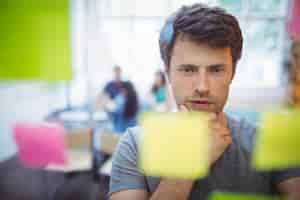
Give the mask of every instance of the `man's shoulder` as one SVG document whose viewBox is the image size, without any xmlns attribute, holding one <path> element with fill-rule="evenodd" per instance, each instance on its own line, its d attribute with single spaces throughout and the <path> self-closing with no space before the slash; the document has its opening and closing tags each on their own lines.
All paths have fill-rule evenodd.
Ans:
<svg viewBox="0 0 300 200">
<path fill-rule="evenodd" d="M 120 140 L 122 141 L 126 141 L 130 142 L 137 143 L 141 136 L 142 132 L 142 128 L 138 126 L 133 126 L 135 127 L 131 127 L 127 129 L 125 133 L 121 136 Z"/>
<path fill-rule="evenodd" d="M 127 129 L 125 133 L 121 136 L 117 147 L 117 151 L 122 151 L 126 150 L 127 152 L 125 153 L 129 153 L 135 155 L 137 154 L 139 141 L 142 133 L 142 131 L 141 127 L 135 126 L 137 127 L 132 127 Z"/>
</svg>

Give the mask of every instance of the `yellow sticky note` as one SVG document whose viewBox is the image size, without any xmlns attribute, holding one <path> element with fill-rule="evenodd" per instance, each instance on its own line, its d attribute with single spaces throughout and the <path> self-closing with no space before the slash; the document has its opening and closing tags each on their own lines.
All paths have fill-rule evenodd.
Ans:
<svg viewBox="0 0 300 200">
<path fill-rule="evenodd" d="M 140 167 L 145 174 L 149 176 L 153 176 L 195 179 L 205 176 L 208 172 L 209 160 L 209 138 L 208 117 L 203 113 L 192 113 L 171 113 L 159 114 L 149 113 L 143 116 L 141 123 L 144 132 L 140 142 L 140 156 L 139 163 Z"/>
<path fill-rule="evenodd" d="M 300 150 L 299 152 L 300 144 L 300 110 L 287 110 L 285 111 L 279 111 L 267 112 L 262 115 L 261 127 L 259 129 L 256 137 L 257 137 L 253 154 L 253 158 L 252 162 L 254 166 L 257 170 L 281 169 L 300 166 Z"/>
<path fill-rule="evenodd" d="M 283 197 L 275 196 L 260 195 L 256 194 L 248 194 L 238 193 L 220 192 L 214 192 L 209 199 L 212 200 L 281 200 L 285 199 Z"/>
<path fill-rule="evenodd" d="M 71 59 L 71 38 L 70 23 L 69 0 L 0 0 L 0 22 L 1 26 L 0 37 L 0 80 L 42 80 L 51 81 L 72 80 Z"/>
</svg>

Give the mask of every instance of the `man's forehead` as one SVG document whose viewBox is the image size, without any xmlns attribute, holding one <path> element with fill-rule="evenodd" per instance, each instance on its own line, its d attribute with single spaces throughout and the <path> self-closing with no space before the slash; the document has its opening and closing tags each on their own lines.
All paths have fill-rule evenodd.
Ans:
<svg viewBox="0 0 300 200">
<path fill-rule="evenodd" d="M 171 58 L 171 65 L 174 64 L 177 66 L 204 67 L 208 67 L 225 66 L 232 67 L 232 59 L 231 52 L 229 47 L 221 48 L 214 48 L 204 43 L 196 43 L 192 41 L 188 40 L 184 40 L 182 41 L 180 40 L 175 43 Z"/>
<path fill-rule="evenodd" d="M 226 59 L 231 56 L 231 52 L 229 47 L 219 48 L 212 47 L 204 43 L 196 43 L 192 41 L 188 40 L 183 40 L 185 41 L 177 41 L 174 46 L 173 53 L 174 56 L 184 58 L 197 57 L 199 58 L 203 56 L 207 58 L 221 59 Z"/>
<path fill-rule="evenodd" d="M 214 44 L 207 42 L 209 41 L 202 40 L 198 38 L 197 37 L 190 34 L 183 33 L 179 33 L 174 43 L 174 48 L 178 43 L 181 44 L 187 44 L 196 46 L 205 47 L 209 49 L 215 50 L 219 50 L 228 49 L 230 50 L 230 46 L 228 45 L 221 46 L 212 45 Z"/>
</svg>

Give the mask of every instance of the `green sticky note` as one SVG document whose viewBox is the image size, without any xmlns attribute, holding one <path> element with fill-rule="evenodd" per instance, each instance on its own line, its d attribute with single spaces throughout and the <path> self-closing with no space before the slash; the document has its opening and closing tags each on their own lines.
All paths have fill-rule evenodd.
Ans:
<svg viewBox="0 0 300 200">
<path fill-rule="evenodd" d="M 285 199 L 283 197 L 275 196 L 260 195 L 254 194 L 233 193 L 225 192 L 214 192 L 209 199 L 212 200 L 281 200 Z"/>
<path fill-rule="evenodd" d="M 159 114 L 149 113 L 143 116 L 141 121 L 141 125 L 143 129 L 143 133 L 140 144 L 139 166 L 146 175 L 150 176 L 154 176 L 178 178 L 196 179 L 207 175 L 209 163 L 209 138 L 208 117 L 203 113 L 192 113 L 161 113 Z"/>
<path fill-rule="evenodd" d="M 71 42 L 69 0 L 0 0 L 0 22 L 1 26 L 0 37 L 0 80 L 40 80 L 51 81 L 72 80 L 71 57 Z"/>
<path fill-rule="evenodd" d="M 258 131 L 254 150 L 252 163 L 257 170 L 262 170 L 281 169 L 300 166 L 300 153 L 299 149 L 300 145 L 300 110 L 286 110 L 284 111 L 276 111 L 263 113 L 262 117 L 261 126 Z"/>
</svg>

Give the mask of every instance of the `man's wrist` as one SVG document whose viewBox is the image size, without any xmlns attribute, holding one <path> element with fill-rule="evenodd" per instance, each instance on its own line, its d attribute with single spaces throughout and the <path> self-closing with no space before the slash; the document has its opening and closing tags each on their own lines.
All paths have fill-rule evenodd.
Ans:
<svg viewBox="0 0 300 200">
<path fill-rule="evenodd" d="M 154 194 L 152 199 L 155 200 L 156 198 L 156 197 L 164 197 L 165 199 L 169 199 L 184 200 L 188 199 L 190 193 L 192 189 L 194 182 L 195 181 L 184 179 L 171 179 L 165 178 L 167 179 L 162 179 L 159 185 L 157 192 L 157 194 Z M 159 199 L 161 198 L 157 198 L 158 200 Z"/>
</svg>

